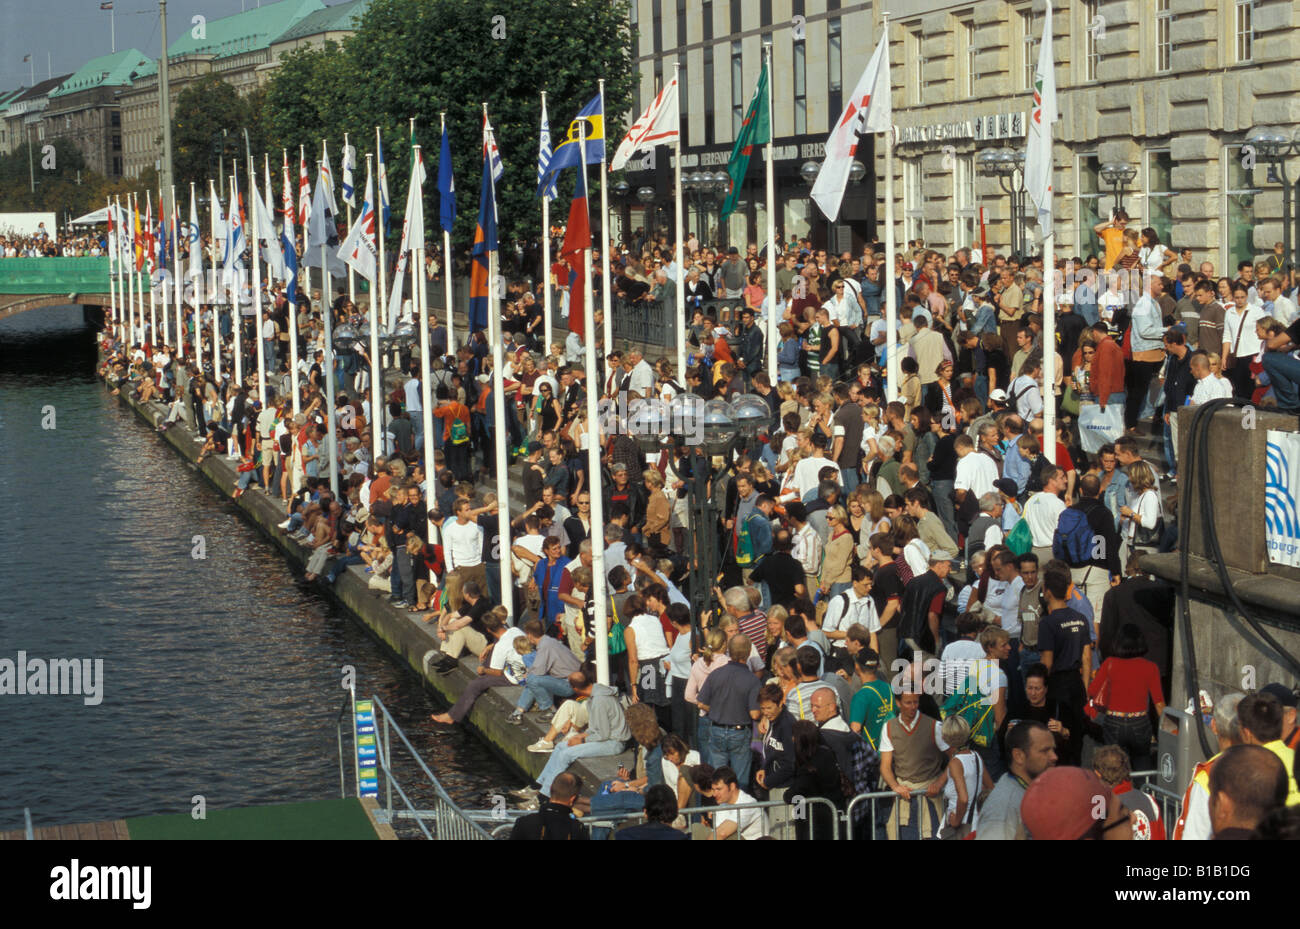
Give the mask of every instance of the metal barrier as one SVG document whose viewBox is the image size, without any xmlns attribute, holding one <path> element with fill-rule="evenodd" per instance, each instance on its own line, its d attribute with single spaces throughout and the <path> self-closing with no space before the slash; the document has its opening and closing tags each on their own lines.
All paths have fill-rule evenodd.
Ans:
<svg viewBox="0 0 1300 929">
<path fill-rule="evenodd" d="M 409 741 L 380 699 L 371 696 L 376 722 L 382 724 L 382 736 L 376 740 L 377 768 L 384 778 L 385 790 L 385 804 L 374 816 L 381 824 L 391 824 L 395 820 L 413 820 L 425 838 L 444 840 L 488 840 L 494 837 L 478 821 L 455 803 Z M 418 809 L 394 773 L 391 754 L 393 733 L 427 778 L 434 792 L 432 809 Z M 346 783 L 342 744 L 342 729 L 343 715 L 342 710 L 336 723 L 339 747 L 341 791 L 346 798 Z M 393 793 L 395 789 L 405 809 L 393 810 Z"/>
<path fill-rule="evenodd" d="M 615 339 L 656 346 L 675 346 L 677 327 L 672 302 L 659 300 L 631 303 L 621 298 L 612 297 L 612 326 Z M 696 301 L 688 299 L 686 313 L 693 313 L 697 308 L 723 325 L 735 324 L 739 310 L 743 305 L 743 300 L 726 298 Z"/>
<path fill-rule="evenodd" d="M 1134 772 L 1129 776 L 1136 788 L 1150 797 L 1159 805 L 1161 819 L 1164 823 L 1167 837 L 1172 834 L 1173 825 L 1182 816 L 1182 795 L 1173 793 L 1155 784 L 1154 780 L 1158 772 L 1153 770 L 1150 771 Z M 1140 780 L 1145 782 L 1138 787 Z"/>
</svg>

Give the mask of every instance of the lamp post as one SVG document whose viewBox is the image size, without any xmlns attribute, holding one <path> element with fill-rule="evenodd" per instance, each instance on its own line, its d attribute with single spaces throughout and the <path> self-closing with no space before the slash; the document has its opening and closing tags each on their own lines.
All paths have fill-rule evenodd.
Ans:
<svg viewBox="0 0 1300 929">
<path fill-rule="evenodd" d="M 1245 141 L 1253 153 L 1257 163 L 1268 166 L 1268 180 L 1282 184 L 1282 196 L 1283 255 L 1293 268 L 1300 264 L 1291 250 L 1294 246 L 1300 249 L 1300 176 L 1293 182 L 1285 169 L 1287 157 L 1300 153 L 1300 132 L 1293 138 L 1288 138 L 1285 130 L 1275 127 L 1256 127 L 1249 132 Z M 1294 236 L 1292 226 L 1293 218 L 1295 223 Z"/>
<path fill-rule="evenodd" d="M 700 236 L 702 245 L 708 240 L 707 231 L 707 213 L 711 211 L 716 200 L 720 209 L 719 195 L 729 189 L 730 177 L 722 172 L 696 171 L 682 177 L 682 187 L 693 198 L 702 227 Z M 718 241 L 710 244 L 718 247 L 726 242 L 720 222 L 717 232 Z"/>
<path fill-rule="evenodd" d="M 1011 229 L 1010 244 L 1013 253 L 1019 255 L 1024 244 L 1023 235 L 1024 196 L 1025 192 L 1023 170 L 1024 152 L 1007 148 L 983 150 L 976 158 L 978 172 L 983 176 L 997 178 L 1001 188 L 1010 198 Z"/>
<path fill-rule="evenodd" d="M 1114 210 L 1117 211 L 1122 208 L 1122 200 L 1124 191 L 1137 175 L 1137 167 L 1128 164 L 1116 162 L 1109 162 L 1100 166 L 1099 173 L 1102 180 L 1111 186 L 1114 199 Z"/>
</svg>

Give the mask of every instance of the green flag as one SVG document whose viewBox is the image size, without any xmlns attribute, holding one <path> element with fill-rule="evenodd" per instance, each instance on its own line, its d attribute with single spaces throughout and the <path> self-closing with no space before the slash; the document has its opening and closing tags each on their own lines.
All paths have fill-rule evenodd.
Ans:
<svg viewBox="0 0 1300 929">
<path fill-rule="evenodd" d="M 743 122 L 727 167 L 727 172 L 731 179 L 731 188 L 722 207 L 720 219 L 723 223 L 735 211 L 754 146 L 768 143 L 772 139 L 769 115 L 769 84 L 766 60 L 759 74 L 757 86 Z"/>
</svg>

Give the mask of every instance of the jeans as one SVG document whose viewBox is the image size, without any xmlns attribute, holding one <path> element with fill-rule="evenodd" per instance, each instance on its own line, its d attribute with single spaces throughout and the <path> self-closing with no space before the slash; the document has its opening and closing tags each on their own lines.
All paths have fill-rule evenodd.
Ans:
<svg viewBox="0 0 1300 929">
<path fill-rule="evenodd" d="M 487 594 L 490 601 L 494 604 L 499 604 L 503 602 L 501 598 L 501 577 L 500 562 L 485 562 L 485 571 L 487 586 Z M 522 624 L 522 620 L 516 619 L 516 625 Z"/>
<path fill-rule="evenodd" d="M 1091 304 L 1075 304 L 1074 310 L 1090 327 L 1096 324 L 1100 319 L 1098 307 L 1095 303 Z"/>
<path fill-rule="evenodd" d="M 841 482 L 846 496 L 853 494 L 859 484 L 860 479 L 859 474 L 855 467 L 841 469 Z"/>
<path fill-rule="evenodd" d="M 638 812 L 644 810 L 645 798 L 643 793 L 635 790 L 611 791 L 614 781 L 606 781 L 591 799 L 591 818 L 596 819 L 608 816 Z M 606 840 L 613 829 L 602 826 L 592 826 L 591 841 L 601 841 Z"/>
<path fill-rule="evenodd" d="M 339 558 L 334 562 L 326 576 L 327 583 L 334 584 L 340 574 L 344 572 L 348 566 L 358 564 L 364 564 L 363 559 L 358 555 L 347 555 Z"/>
<path fill-rule="evenodd" d="M 394 548 L 394 562 L 393 569 L 390 573 L 390 588 L 392 596 L 397 599 L 409 599 L 414 603 L 415 594 L 411 561 L 404 544 Z"/>
<path fill-rule="evenodd" d="M 699 751 L 702 761 L 712 764 L 712 723 L 708 715 L 698 716 L 696 727 L 696 742 L 695 746 Z"/>
<path fill-rule="evenodd" d="M 724 765 L 731 767 L 736 774 L 738 783 L 742 789 L 748 789 L 752 766 L 751 736 L 752 726 L 746 726 L 740 729 L 721 726 L 712 726 L 710 736 L 710 747 L 711 763 L 715 769 Z"/>
<path fill-rule="evenodd" d="M 1121 746 L 1128 754 L 1132 770 L 1148 770 L 1151 765 L 1151 746 L 1152 730 L 1149 716 L 1132 718 L 1126 717 L 1118 717 L 1107 714 L 1102 721 L 1102 728 L 1106 738 L 1106 743 Z"/>
<path fill-rule="evenodd" d="M 778 366 L 778 374 L 779 382 L 792 382 L 800 376 L 800 368 L 796 365 L 794 366 Z"/>
<path fill-rule="evenodd" d="M 950 479 L 934 479 L 932 483 L 932 493 L 934 498 L 936 513 L 944 525 L 949 535 L 955 540 L 960 536 L 957 530 L 955 509 L 952 499 L 955 481 Z"/>
<path fill-rule="evenodd" d="M 980 401 L 982 406 L 987 407 L 989 386 L 987 374 L 977 374 L 974 379 L 973 389 L 976 396 Z"/>
<path fill-rule="evenodd" d="M 1132 428 L 1136 426 L 1140 417 L 1147 415 L 1147 407 L 1151 406 L 1148 399 L 1148 392 L 1153 379 L 1161 366 L 1161 362 L 1128 361 L 1126 371 L 1126 387 L 1127 397 L 1125 403 L 1124 420 L 1126 428 Z"/>
<path fill-rule="evenodd" d="M 576 760 L 588 757 L 605 757 L 619 754 L 623 748 L 623 741 L 613 740 L 581 742 L 576 745 L 569 745 L 567 741 L 561 741 L 551 754 L 543 770 L 538 777 L 539 793 L 549 798 L 551 785 L 556 777 L 565 771 Z"/>
<path fill-rule="evenodd" d="M 524 682 L 521 694 L 516 705 L 519 711 L 524 712 L 531 708 L 535 700 L 539 709 L 550 710 L 555 706 L 554 697 L 573 697 L 573 691 L 566 679 L 547 675 L 533 676 L 529 675 Z"/>
<path fill-rule="evenodd" d="M 1262 363 L 1264 370 L 1268 375 L 1274 391 L 1279 409 L 1291 410 L 1300 407 L 1300 361 L 1283 352 L 1266 351 L 1263 356 Z"/>
</svg>

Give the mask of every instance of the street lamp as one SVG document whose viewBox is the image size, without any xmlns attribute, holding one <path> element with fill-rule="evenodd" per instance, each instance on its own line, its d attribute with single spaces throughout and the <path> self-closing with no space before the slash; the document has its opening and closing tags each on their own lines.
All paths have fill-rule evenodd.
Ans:
<svg viewBox="0 0 1300 929">
<path fill-rule="evenodd" d="M 715 203 L 720 207 L 722 198 L 730 188 L 730 177 L 723 172 L 695 171 L 683 177 L 682 186 L 692 197 L 702 225 L 707 226 L 706 213 L 711 210 Z M 706 231 L 701 229 L 701 240 L 707 239 Z M 718 238 L 722 238 L 720 227 Z"/>
<path fill-rule="evenodd" d="M 1255 127 L 1248 133 L 1243 148 L 1243 155 L 1253 154 L 1256 164 L 1265 164 L 1268 168 L 1268 180 L 1282 184 L 1282 217 L 1284 254 L 1293 267 L 1299 264 L 1292 252 L 1293 243 L 1300 248 L 1300 176 L 1293 183 L 1286 170 L 1286 158 L 1300 152 L 1300 132 L 1293 138 L 1288 137 L 1285 130 L 1275 127 Z M 1293 216 L 1296 224 L 1294 239 L 1292 233 L 1292 222 Z"/>
<path fill-rule="evenodd" d="M 744 438 L 747 444 L 751 444 L 762 430 L 772 422 L 771 409 L 765 400 L 755 394 L 741 394 L 730 405 L 730 415 L 736 426 L 738 434 Z"/>
<path fill-rule="evenodd" d="M 1128 164 L 1116 162 L 1109 162 L 1100 166 L 1099 171 L 1100 178 L 1111 186 L 1114 198 L 1114 210 L 1118 211 L 1122 206 L 1122 200 L 1124 189 L 1135 179 L 1137 172 L 1137 168 Z"/>
<path fill-rule="evenodd" d="M 1011 248 L 1013 253 L 1019 255 L 1023 245 L 1022 225 L 1024 213 L 1024 197 L 1025 191 L 1023 171 L 1024 152 L 1009 148 L 983 150 L 976 158 L 977 170 L 983 176 L 997 178 L 1001 189 L 1010 197 L 1011 215 Z"/>
</svg>

